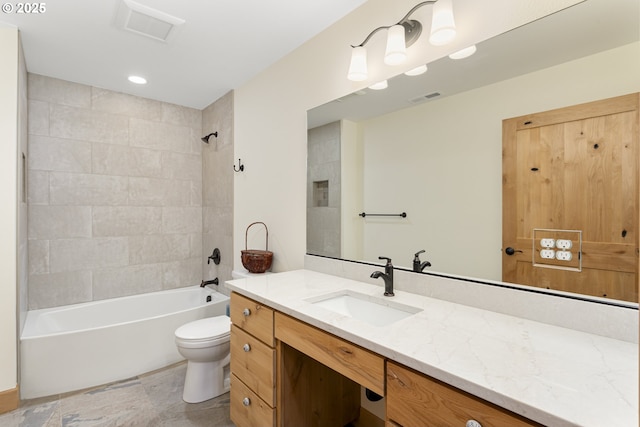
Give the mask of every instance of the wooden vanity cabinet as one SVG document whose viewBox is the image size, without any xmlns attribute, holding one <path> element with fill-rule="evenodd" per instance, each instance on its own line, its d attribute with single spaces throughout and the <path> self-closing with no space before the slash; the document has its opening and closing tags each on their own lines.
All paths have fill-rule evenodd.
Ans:
<svg viewBox="0 0 640 427">
<path fill-rule="evenodd" d="M 360 425 L 360 387 L 364 386 L 377 393 L 386 396 L 386 427 L 465 427 L 468 421 L 474 420 L 479 424 L 470 424 L 479 427 L 516 427 L 541 425 L 385 358 L 357 345 L 274 310 L 242 295 L 232 292 L 230 310 L 231 326 L 231 384 L 230 403 L 231 419 L 237 427 L 298 426 L 329 426 Z"/>
<path fill-rule="evenodd" d="M 234 292 L 231 295 L 230 311 L 231 323 L 231 384 L 230 403 L 231 419 L 237 427 L 274 426 L 276 422 L 276 354 L 274 336 L 274 311 L 270 308 Z"/>
<path fill-rule="evenodd" d="M 386 399 L 387 427 L 464 427 L 469 420 L 476 420 L 478 427 L 506 427 L 537 426 L 541 425 L 427 376 L 396 363 L 388 361 L 386 367 L 387 390 Z"/>
</svg>

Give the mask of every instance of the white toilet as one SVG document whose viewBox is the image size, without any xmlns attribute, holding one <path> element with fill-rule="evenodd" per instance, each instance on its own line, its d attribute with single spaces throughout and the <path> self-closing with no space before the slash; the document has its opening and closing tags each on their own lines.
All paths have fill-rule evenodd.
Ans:
<svg viewBox="0 0 640 427">
<path fill-rule="evenodd" d="M 229 375 L 230 351 L 230 318 L 224 315 L 215 317 L 201 319 L 187 323 L 175 330 L 175 339 L 178 351 L 188 361 L 183 393 L 183 400 L 188 403 L 198 403 L 216 397 L 230 390 Z"/>
</svg>

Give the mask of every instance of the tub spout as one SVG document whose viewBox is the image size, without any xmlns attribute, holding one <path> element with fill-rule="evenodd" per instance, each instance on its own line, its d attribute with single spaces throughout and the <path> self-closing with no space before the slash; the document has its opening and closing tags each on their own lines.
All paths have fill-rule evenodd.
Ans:
<svg viewBox="0 0 640 427">
<path fill-rule="evenodd" d="M 219 282 L 218 278 L 214 278 L 214 279 L 206 281 L 204 280 L 201 282 L 200 287 L 204 287 L 211 284 L 218 285 L 219 283 Z"/>
</svg>

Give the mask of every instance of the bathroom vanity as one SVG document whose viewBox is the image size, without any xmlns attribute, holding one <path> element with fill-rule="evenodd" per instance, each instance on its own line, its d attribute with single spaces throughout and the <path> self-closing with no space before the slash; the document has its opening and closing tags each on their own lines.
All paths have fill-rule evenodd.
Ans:
<svg viewBox="0 0 640 427">
<path fill-rule="evenodd" d="M 621 426 L 638 425 L 638 344 L 555 326 L 401 291 L 393 297 L 384 297 L 379 286 L 307 270 L 298 270 L 226 282 L 231 291 L 231 418 L 237 426 L 270 425 L 281 426 L 294 425 L 343 426 L 360 419 L 361 386 L 385 398 L 385 420 L 374 420 L 374 424 L 390 426 L 463 426 L 472 419 L 479 426 L 533 426 L 538 425 Z"/>
</svg>

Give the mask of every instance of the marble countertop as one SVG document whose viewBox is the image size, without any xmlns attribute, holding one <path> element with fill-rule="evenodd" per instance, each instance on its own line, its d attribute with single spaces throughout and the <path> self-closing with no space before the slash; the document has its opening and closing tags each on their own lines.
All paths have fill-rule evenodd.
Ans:
<svg viewBox="0 0 640 427">
<path fill-rule="evenodd" d="M 280 311 L 479 397 L 545 425 L 554 426 L 638 426 L 638 348 L 637 344 L 550 325 L 405 292 L 398 291 L 388 300 L 422 309 L 420 312 L 386 326 L 373 326 L 315 305 L 308 301 L 325 294 L 345 290 L 382 298 L 383 287 L 307 270 L 298 270 L 234 280 L 226 282 L 228 288 Z"/>
</svg>

